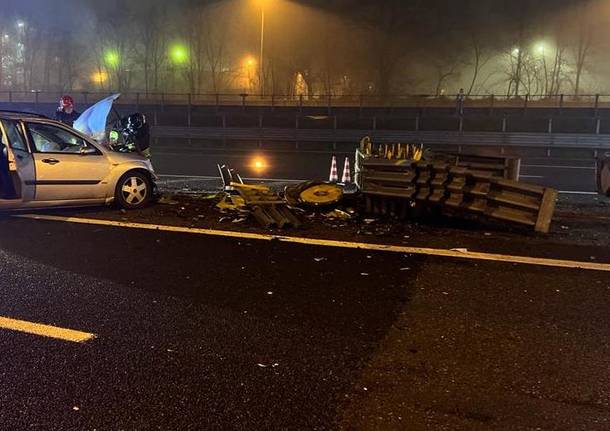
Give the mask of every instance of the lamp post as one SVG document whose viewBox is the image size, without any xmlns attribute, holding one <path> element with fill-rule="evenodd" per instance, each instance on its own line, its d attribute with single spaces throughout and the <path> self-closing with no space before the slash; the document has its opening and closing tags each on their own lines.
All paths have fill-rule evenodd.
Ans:
<svg viewBox="0 0 610 431">
<path fill-rule="evenodd" d="M 259 59 L 260 65 L 259 76 L 260 92 L 262 98 L 265 92 L 264 79 L 264 38 L 265 16 L 265 0 L 261 0 L 261 15 L 260 48 L 260 61 Z"/>
</svg>

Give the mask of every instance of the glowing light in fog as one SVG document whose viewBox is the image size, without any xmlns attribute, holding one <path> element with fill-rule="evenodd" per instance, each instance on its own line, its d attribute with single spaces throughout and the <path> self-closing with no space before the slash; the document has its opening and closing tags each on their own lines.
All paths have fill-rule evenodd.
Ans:
<svg viewBox="0 0 610 431">
<path fill-rule="evenodd" d="M 104 53 L 104 60 L 108 67 L 109 66 L 115 68 L 120 64 L 120 56 L 118 52 L 114 50 L 109 50 Z"/>
<path fill-rule="evenodd" d="M 170 55 L 171 59 L 174 64 L 183 64 L 187 62 L 189 58 L 189 53 L 188 49 L 185 45 L 178 43 L 175 44 L 170 47 Z"/>
<path fill-rule="evenodd" d="M 105 83 L 108 79 L 108 73 L 104 71 L 96 71 L 98 72 L 94 72 L 91 76 L 91 81 L 99 85 Z"/>
<path fill-rule="evenodd" d="M 252 159 L 250 166 L 252 170 L 259 174 L 267 170 L 269 166 L 265 158 L 258 156 Z"/>
</svg>

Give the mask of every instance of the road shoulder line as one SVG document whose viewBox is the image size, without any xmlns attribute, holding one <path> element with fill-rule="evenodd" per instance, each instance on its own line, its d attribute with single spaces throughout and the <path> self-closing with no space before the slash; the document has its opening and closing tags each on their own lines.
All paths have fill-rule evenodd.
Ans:
<svg viewBox="0 0 610 431">
<path fill-rule="evenodd" d="M 498 262 L 575 269 L 610 272 L 610 264 L 546 258 L 508 255 L 491 253 L 476 252 L 454 249 L 439 249 L 418 247 L 400 246 L 355 242 L 273 235 L 210 229 L 181 227 L 177 226 L 137 223 L 85 218 L 30 214 L 14 215 L 14 217 L 26 219 L 72 223 L 136 229 L 201 235 L 253 240 L 274 241 L 297 244 L 329 247 L 355 249 L 396 253 L 425 255 L 430 256 Z"/>
<path fill-rule="evenodd" d="M 67 341 L 78 343 L 83 343 L 96 337 L 95 334 L 43 324 L 27 321 L 14 319 L 0 316 L 0 329 L 10 330 L 35 335 Z"/>
</svg>

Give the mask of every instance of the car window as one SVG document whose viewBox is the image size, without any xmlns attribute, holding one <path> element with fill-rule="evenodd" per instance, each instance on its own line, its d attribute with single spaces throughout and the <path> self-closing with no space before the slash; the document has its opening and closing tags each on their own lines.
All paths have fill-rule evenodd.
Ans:
<svg viewBox="0 0 610 431">
<path fill-rule="evenodd" d="M 9 120 L 2 120 L 9 142 L 10 147 L 18 150 L 27 151 L 27 147 L 24 138 L 20 129 L 17 121 Z"/>
<path fill-rule="evenodd" d="M 83 148 L 87 147 L 86 142 L 81 138 L 59 127 L 51 125 L 34 123 L 28 123 L 28 128 L 33 141 L 34 151 L 41 153 L 80 153 Z"/>
</svg>

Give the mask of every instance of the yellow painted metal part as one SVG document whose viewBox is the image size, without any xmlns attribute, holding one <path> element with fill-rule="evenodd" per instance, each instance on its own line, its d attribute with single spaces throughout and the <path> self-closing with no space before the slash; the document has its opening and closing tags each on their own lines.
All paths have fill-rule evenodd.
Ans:
<svg viewBox="0 0 610 431">
<path fill-rule="evenodd" d="M 329 205 L 338 202 L 343 197 L 343 191 L 340 186 L 333 184 L 318 184 L 307 188 L 300 193 L 300 198 L 302 202 L 315 205 Z"/>
</svg>

